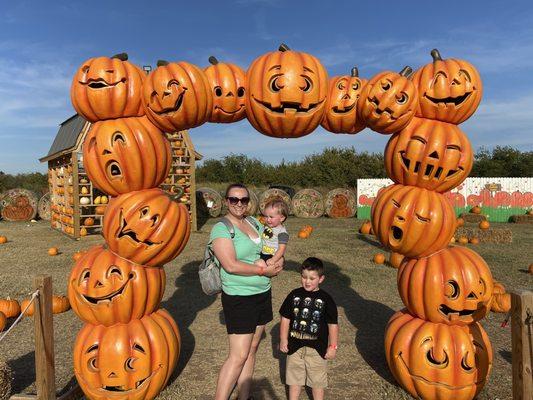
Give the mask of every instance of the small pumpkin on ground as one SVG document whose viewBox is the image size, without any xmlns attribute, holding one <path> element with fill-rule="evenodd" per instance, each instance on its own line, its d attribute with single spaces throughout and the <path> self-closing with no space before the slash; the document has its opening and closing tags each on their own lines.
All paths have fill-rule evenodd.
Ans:
<svg viewBox="0 0 533 400">
<path fill-rule="evenodd" d="M 511 298 L 510 294 L 506 292 L 504 285 L 500 282 L 494 281 L 493 293 L 491 303 L 491 311 L 496 312 L 503 313 L 508 313 L 511 307 Z"/>
<path fill-rule="evenodd" d="M 2 312 L 0 310 L 0 332 L 3 331 L 7 323 L 7 319 L 6 315 Z"/>
<path fill-rule="evenodd" d="M 48 249 L 48 253 L 50 256 L 54 256 L 58 255 L 59 252 L 57 247 L 52 247 Z"/>
<path fill-rule="evenodd" d="M 6 316 L 8 318 L 12 318 L 16 317 L 20 314 L 21 308 L 20 310 L 20 305 L 18 301 L 9 297 L 5 298 L 7 299 L 1 299 L 0 302 L 0 312 L 3 312 Z"/>
<path fill-rule="evenodd" d="M 469 240 L 470 243 L 473 244 L 479 244 L 479 242 L 480 242 L 478 238 L 474 236 L 475 237 L 471 237 Z"/>
<path fill-rule="evenodd" d="M 457 218 L 456 222 L 456 226 L 459 227 L 465 226 L 464 225 L 465 222 L 463 218 L 459 217 L 460 218 Z"/>
<path fill-rule="evenodd" d="M 529 265 L 528 270 L 530 274 L 533 274 L 533 263 Z"/>
<path fill-rule="evenodd" d="M 300 230 L 298 233 L 298 238 L 300 238 L 304 239 L 309 238 L 310 234 L 310 232 L 306 230 Z"/>
<path fill-rule="evenodd" d="M 389 261 L 390 265 L 395 268 L 398 269 L 400 266 L 405 257 L 404 255 L 396 252 L 391 252 L 390 254 Z"/>
<path fill-rule="evenodd" d="M 470 213 L 476 214 L 480 214 L 481 212 L 481 208 L 479 206 L 475 206 L 471 208 Z"/>
<path fill-rule="evenodd" d="M 0 236 L 0 244 L 3 244 L 7 242 L 7 237 L 3 236 Z"/>
<path fill-rule="evenodd" d="M 374 263 L 379 264 L 383 264 L 385 261 L 385 255 L 382 253 L 378 253 L 374 255 L 373 259 Z"/>
<path fill-rule="evenodd" d="M 372 226 L 370 221 L 366 220 L 361 226 L 359 230 L 359 233 L 367 235 L 367 234 L 371 234 L 370 233 Z"/>
<path fill-rule="evenodd" d="M 479 223 L 479 228 L 483 230 L 486 230 L 490 228 L 490 224 L 489 221 L 485 220 L 484 220 Z"/>
</svg>

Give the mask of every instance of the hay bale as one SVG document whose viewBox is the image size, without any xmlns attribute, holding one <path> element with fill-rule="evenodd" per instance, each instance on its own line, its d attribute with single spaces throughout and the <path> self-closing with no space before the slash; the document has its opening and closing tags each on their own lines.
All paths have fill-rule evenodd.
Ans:
<svg viewBox="0 0 533 400">
<path fill-rule="evenodd" d="M 51 218 L 51 206 L 50 193 L 46 193 L 46 194 L 42 196 L 38 203 L 38 213 L 40 218 L 44 220 L 50 220 Z"/>
<path fill-rule="evenodd" d="M 209 188 L 200 188 L 196 190 L 197 207 L 197 211 L 203 216 L 207 214 L 211 217 L 217 218 L 221 214 L 222 204 L 222 196 L 218 192 L 213 189 Z"/>
<path fill-rule="evenodd" d="M 9 366 L 4 360 L 0 359 L 0 400 L 6 400 L 10 398 L 12 388 L 13 376 L 12 370 Z"/>
<path fill-rule="evenodd" d="M 356 197 L 354 192 L 348 189 L 338 188 L 339 189 L 334 189 L 329 192 L 326 197 L 325 207 L 325 211 L 328 216 L 332 218 L 347 218 L 355 216 L 356 212 Z"/>
<path fill-rule="evenodd" d="M 260 194 L 259 199 L 259 207 L 261 212 L 263 212 L 266 204 L 272 200 L 277 199 L 282 200 L 287 206 L 289 210 L 289 214 L 293 214 L 292 213 L 291 199 L 287 192 L 280 189 L 272 188 L 266 190 Z"/>
<path fill-rule="evenodd" d="M 4 193 L 2 200 L 3 207 L 1 211 L 1 214 L 4 219 L 10 221 L 29 221 L 37 216 L 38 198 L 34 192 L 24 189 L 18 188 L 16 189 L 11 189 Z"/>
<path fill-rule="evenodd" d="M 484 220 L 488 220 L 487 219 L 486 215 L 481 214 L 467 213 L 463 213 L 459 216 L 464 219 L 465 222 L 476 223 L 478 223 Z"/>
<path fill-rule="evenodd" d="M 461 227 L 456 230 L 456 237 L 464 236 L 468 238 L 477 237 L 480 242 L 495 243 L 512 243 L 513 240 L 512 231 L 509 229 L 492 228 L 487 230 L 483 230 L 478 228 Z"/>
<path fill-rule="evenodd" d="M 318 191 L 314 189 L 302 189 L 295 194 L 292 200 L 292 208 L 295 216 L 302 218 L 317 218 L 321 217 L 324 213 L 324 200 L 322 194 Z"/>
<path fill-rule="evenodd" d="M 509 220 L 510 220 L 510 222 L 523 224 L 523 223 L 527 224 L 529 223 L 533 223 L 533 215 L 523 214 L 519 215 L 512 215 Z"/>
</svg>

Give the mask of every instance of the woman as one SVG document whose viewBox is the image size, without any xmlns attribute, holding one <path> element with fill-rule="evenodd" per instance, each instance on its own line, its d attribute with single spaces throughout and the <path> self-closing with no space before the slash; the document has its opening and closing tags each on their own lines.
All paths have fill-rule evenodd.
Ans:
<svg viewBox="0 0 533 400">
<path fill-rule="evenodd" d="M 225 198 L 228 209 L 226 217 L 234 226 L 234 236 L 232 240 L 229 231 L 223 223 L 216 223 L 211 232 L 210 239 L 214 253 L 221 266 L 222 302 L 229 342 L 229 353 L 219 373 L 215 399 L 220 400 L 228 399 L 236 383 L 240 400 L 248 399 L 251 385 L 257 349 L 266 324 L 273 319 L 272 311 L 270 278 L 278 274 L 282 268 L 281 264 L 270 266 L 260 259 L 262 226 L 257 220 L 249 221 L 245 215 L 249 199 L 249 192 L 243 184 L 232 184 L 227 188 Z"/>
</svg>

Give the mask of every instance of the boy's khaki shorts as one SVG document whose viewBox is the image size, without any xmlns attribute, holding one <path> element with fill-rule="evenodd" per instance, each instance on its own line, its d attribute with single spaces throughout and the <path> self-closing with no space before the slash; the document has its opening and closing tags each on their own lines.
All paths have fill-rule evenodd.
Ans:
<svg viewBox="0 0 533 400">
<path fill-rule="evenodd" d="M 305 385 L 312 388 L 327 388 L 327 361 L 321 357 L 315 349 L 308 347 L 302 347 L 287 357 L 286 374 L 286 385 L 297 385 L 301 386 Z"/>
</svg>

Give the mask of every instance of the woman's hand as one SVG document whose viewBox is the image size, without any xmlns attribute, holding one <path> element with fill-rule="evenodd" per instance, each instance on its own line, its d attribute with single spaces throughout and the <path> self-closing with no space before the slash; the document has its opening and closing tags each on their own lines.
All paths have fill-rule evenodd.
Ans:
<svg viewBox="0 0 533 400">
<path fill-rule="evenodd" d="M 272 277 L 278 275 L 279 273 L 283 269 L 282 264 L 283 263 L 276 263 L 272 265 L 266 265 L 263 275 L 270 277 Z"/>
<path fill-rule="evenodd" d="M 261 267 L 266 268 L 267 266 L 267 265 L 263 259 L 259 259 L 255 261 L 254 264 L 255 265 L 259 267 Z"/>
</svg>

